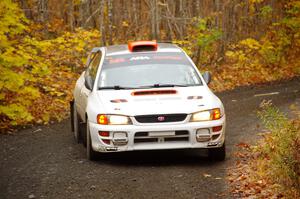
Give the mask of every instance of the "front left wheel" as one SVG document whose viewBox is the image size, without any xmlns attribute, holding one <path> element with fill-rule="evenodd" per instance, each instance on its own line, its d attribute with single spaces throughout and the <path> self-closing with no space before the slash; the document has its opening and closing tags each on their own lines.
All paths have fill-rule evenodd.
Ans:
<svg viewBox="0 0 300 199">
<path fill-rule="evenodd" d="M 92 142 L 90 132 L 89 123 L 87 119 L 86 124 L 86 130 L 87 140 L 86 138 L 87 142 L 86 140 L 87 148 L 86 146 L 87 154 L 87 159 L 92 160 L 96 160 L 97 158 L 98 153 L 97 152 L 93 150 L 92 146 Z"/>
</svg>

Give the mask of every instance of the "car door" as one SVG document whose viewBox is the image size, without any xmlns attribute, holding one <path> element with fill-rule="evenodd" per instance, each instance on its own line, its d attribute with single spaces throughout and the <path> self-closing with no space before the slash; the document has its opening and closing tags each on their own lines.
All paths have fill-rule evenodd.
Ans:
<svg viewBox="0 0 300 199">
<path fill-rule="evenodd" d="M 92 91 L 93 86 L 95 82 L 97 71 L 98 70 L 102 55 L 101 51 L 100 50 L 96 52 L 95 53 L 95 54 L 91 56 L 91 60 L 90 63 L 89 63 L 84 75 L 84 81 L 88 81 L 89 80 L 91 84 L 90 85 L 88 89 L 86 82 L 83 85 L 80 91 L 80 103 L 82 107 L 82 109 L 81 113 L 79 113 L 81 118 L 84 120 L 85 120 L 85 116 L 88 98 L 90 94 Z"/>
<path fill-rule="evenodd" d="M 87 59 L 87 61 L 85 67 L 86 69 L 81 75 L 77 81 L 75 86 L 74 93 L 74 97 L 76 108 L 77 111 L 81 119 L 83 120 L 85 119 L 81 117 L 85 114 L 85 110 L 82 103 L 83 103 L 83 101 L 81 91 L 83 89 L 85 82 L 85 74 L 88 67 L 91 61 L 95 55 L 96 53 L 96 51 L 92 51 L 89 55 Z"/>
</svg>

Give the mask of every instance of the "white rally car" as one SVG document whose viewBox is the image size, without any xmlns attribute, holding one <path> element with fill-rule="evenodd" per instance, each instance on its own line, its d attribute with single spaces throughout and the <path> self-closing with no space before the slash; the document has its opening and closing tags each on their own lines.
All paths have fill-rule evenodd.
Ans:
<svg viewBox="0 0 300 199">
<path fill-rule="evenodd" d="M 77 81 L 74 91 L 74 99 L 71 103 L 71 113 L 72 129 L 76 142 L 82 142 L 86 146 L 88 159 L 94 160 L 99 152 L 115 152 L 141 150 L 154 150 L 200 148 L 208 149 L 208 156 L 217 160 L 225 160 L 225 114 L 223 104 L 211 91 L 207 86 L 211 78 L 207 71 L 202 76 L 192 61 L 183 50 L 174 44 L 162 43 L 156 43 L 156 41 L 138 41 L 127 44 L 95 48 L 91 51 L 88 59 L 86 69 Z"/>
</svg>

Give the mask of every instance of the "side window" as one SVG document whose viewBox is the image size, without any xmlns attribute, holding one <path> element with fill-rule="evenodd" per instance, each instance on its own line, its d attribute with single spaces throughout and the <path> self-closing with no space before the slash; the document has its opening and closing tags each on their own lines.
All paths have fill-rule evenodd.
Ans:
<svg viewBox="0 0 300 199">
<path fill-rule="evenodd" d="M 99 64 L 101 60 L 102 53 L 100 51 L 96 53 L 92 58 L 92 59 L 89 64 L 87 72 L 88 72 L 88 76 L 89 74 L 94 82 L 95 81 L 97 72 L 99 65 Z"/>
<path fill-rule="evenodd" d="M 91 61 L 91 59 L 92 61 L 95 56 L 97 54 L 95 52 L 91 52 L 87 58 L 86 67 L 88 67 Z"/>
</svg>

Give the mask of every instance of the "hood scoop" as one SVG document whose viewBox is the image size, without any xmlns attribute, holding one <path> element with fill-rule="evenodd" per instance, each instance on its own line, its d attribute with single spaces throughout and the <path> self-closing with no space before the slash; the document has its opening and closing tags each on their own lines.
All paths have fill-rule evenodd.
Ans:
<svg viewBox="0 0 300 199">
<path fill-rule="evenodd" d="M 166 95 L 177 94 L 177 91 L 175 90 L 148 90 L 146 91 L 136 91 L 131 93 L 131 95 L 136 96 L 140 96 L 155 95 Z"/>
</svg>

